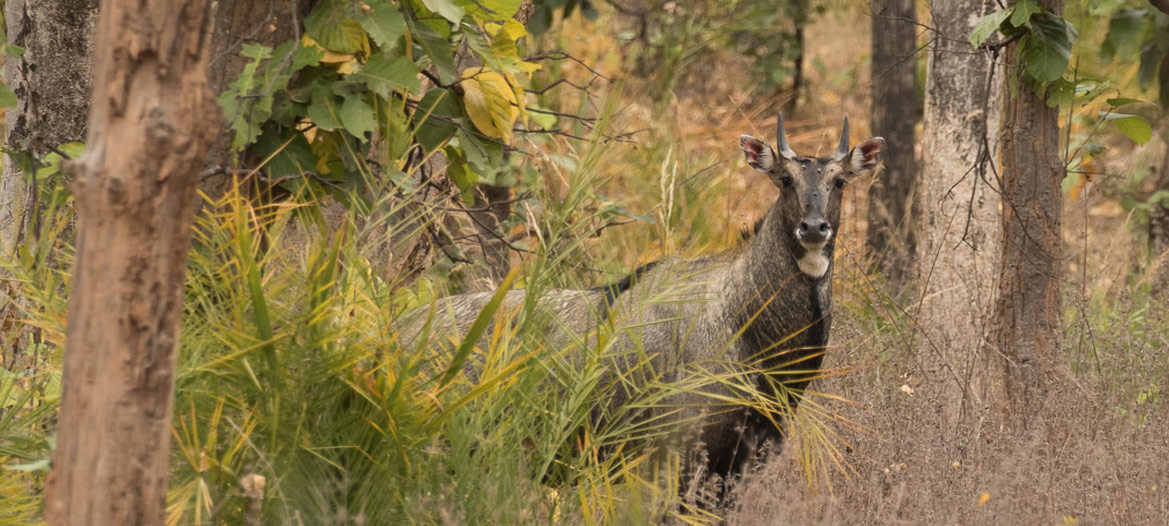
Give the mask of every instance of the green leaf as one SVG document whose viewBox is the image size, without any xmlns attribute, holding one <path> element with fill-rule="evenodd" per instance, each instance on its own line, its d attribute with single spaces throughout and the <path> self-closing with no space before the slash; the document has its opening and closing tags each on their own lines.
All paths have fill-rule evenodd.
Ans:
<svg viewBox="0 0 1169 526">
<path fill-rule="evenodd" d="M 527 28 L 531 34 L 538 36 L 545 34 L 551 27 L 553 19 L 552 9 L 544 3 L 538 3 L 527 23 Z"/>
<path fill-rule="evenodd" d="M 473 185 L 479 181 L 478 175 L 469 167 L 467 162 L 459 152 L 458 150 L 452 147 L 446 147 L 444 151 L 448 160 L 447 170 L 446 172 L 447 176 L 456 186 L 459 190 L 463 199 L 469 205 L 474 203 L 474 197 L 472 190 Z"/>
<path fill-rule="evenodd" d="M 501 144 L 497 142 L 473 132 L 460 128 L 457 133 L 460 146 L 467 160 L 469 166 L 478 174 L 491 174 L 502 166 L 502 158 L 503 148 Z"/>
<path fill-rule="evenodd" d="M 1065 20 L 1046 13 L 1032 16 L 1032 28 L 1022 43 L 1021 57 L 1024 59 L 1026 74 L 1043 86 L 1063 76 L 1067 69 L 1071 54 L 1072 45 L 1076 35 L 1074 29 Z"/>
<path fill-rule="evenodd" d="M 1108 33 L 1100 48 L 1100 57 L 1105 62 L 1110 62 L 1115 56 L 1130 57 L 1138 53 L 1145 36 L 1145 31 L 1150 19 L 1146 17 L 1146 9 L 1123 9 L 1113 14 L 1109 22 Z"/>
<path fill-rule="evenodd" d="M 359 94 L 352 94 L 344 98 L 339 113 L 340 121 L 347 132 L 364 142 L 367 140 L 366 134 L 372 132 L 376 125 L 374 117 L 374 111 L 365 97 Z"/>
<path fill-rule="evenodd" d="M 416 40 L 430 60 L 441 83 L 448 86 L 457 79 L 457 72 L 454 62 L 454 57 L 451 44 L 432 28 L 424 23 L 412 24 L 412 33 Z"/>
<path fill-rule="evenodd" d="M 426 8 L 442 17 L 452 23 L 457 24 L 461 21 L 464 15 L 464 10 L 451 0 L 421 0 L 423 4 Z"/>
<path fill-rule="evenodd" d="M 18 99 L 15 93 L 4 84 L 0 84 L 0 107 L 7 108 L 15 107 L 18 103 Z"/>
<path fill-rule="evenodd" d="M 254 142 L 260 131 L 261 126 L 272 117 L 272 110 L 277 94 L 285 91 L 293 75 L 305 67 L 318 64 L 323 55 L 321 49 L 300 47 L 299 42 L 289 41 L 274 50 L 265 46 L 250 44 L 244 44 L 241 56 L 254 59 L 246 64 L 236 79 L 217 100 L 228 120 L 228 128 L 233 131 L 232 148 L 237 151 Z M 285 59 L 291 55 L 291 65 L 285 65 Z"/>
<path fill-rule="evenodd" d="M 1138 144 L 1143 145 L 1151 138 L 1152 134 L 1151 128 L 1147 120 L 1143 116 L 1133 115 L 1114 114 L 1108 119 L 1127 137 Z"/>
<path fill-rule="evenodd" d="M 1042 13 L 1043 9 L 1037 4 L 1036 0 L 1018 0 L 1012 7 L 1012 14 L 1010 18 L 1010 24 L 1016 28 L 1027 27 L 1031 27 L 1030 20 L 1032 15 Z"/>
<path fill-rule="evenodd" d="M 305 31 L 311 38 L 327 50 L 345 54 L 351 54 L 361 50 L 369 49 L 366 33 L 361 24 L 349 16 L 349 3 L 343 0 L 326 0 L 318 3 L 304 21 Z"/>
<path fill-rule="evenodd" d="M 373 57 L 356 72 L 348 76 L 362 81 L 372 91 L 384 98 L 388 98 L 393 91 L 402 91 L 415 94 L 421 92 L 421 85 L 417 77 L 418 71 L 413 62 L 404 57 L 387 58 L 383 53 Z"/>
<path fill-rule="evenodd" d="M 245 65 L 236 79 L 229 85 L 229 89 L 220 95 L 218 102 L 228 120 L 228 128 L 233 131 L 233 150 L 239 150 L 253 142 L 260 132 L 260 124 L 269 117 L 272 100 L 271 94 L 253 93 L 263 76 L 258 79 L 258 70 L 263 61 L 271 56 L 271 48 L 255 44 L 245 44 L 241 50 L 241 56 L 254 59 Z"/>
<path fill-rule="evenodd" d="M 325 81 L 315 85 L 312 90 L 312 100 L 306 111 L 307 115 L 319 129 L 326 131 L 336 130 L 342 127 L 338 104 L 330 86 Z"/>
<path fill-rule="evenodd" d="M 420 102 L 412 117 L 415 140 L 428 151 L 432 151 L 454 136 L 458 128 L 452 121 L 456 121 L 466 117 L 457 97 L 449 90 L 441 88 L 436 88 L 427 92 Z"/>
<path fill-rule="evenodd" d="M 61 173 L 61 163 L 63 159 L 62 153 L 69 159 L 78 159 L 84 152 L 85 148 L 85 144 L 81 142 L 70 142 L 59 145 L 57 149 L 61 153 L 55 152 L 48 153 L 42 160 L 36 174 L 36 179 L 42 181 Z"/>
<path fill-rule="evenodd" d="M 974 48 L 980 47 L 992 35 L 998 30 L 1001 25 L 1011 14 L 1012 8 L 995 11 L 981 18 L 972 30 L 969 37 L 971 43 Z"/>
<path fill-rule="evenodd" d="M 269 123 L 257 140 L 252 150 L 260 159 L 269 159 L 263 168 L 269 179 L 274 180 L 284 177 L 295 176 L 315 170 L 317 160 L 303 134 L 294 129 L 279 126 Z"/>
<path fill-rule="evenodd" d="M 389 51 L 396 47 L 398 39 L 403 35 L 406 29 L 406 23 L 400 11 L 386 0 L 370 0 L 366 3 L 370 8 L 370 13 L 360 17 L 359 23 L 373 40 L 384 52 Z"/>
<path fill-rule="evenodd" d="M 292 66 L 289 71 L 281 72 L 289 78 L 283 80 L 281 87 L 287 86 L 288 80 L 291 79 L 292 74 L 306 67 L 319 65 L 325 54 L 323 50 L 313 46 L 301 46 L 297 43 L 289 42 L 277 49 L 276 56 L 281 58 L 285 55 L 280 51 L 285 49 L 290 44 L 296 44 L 297 48 L 293 54 L 292 59 Z"/>
<path fill-rule="evenodd" d="M 1115 107 L 1119 107 L 1130 104 L 1134 103 L 1143 102 L 1147 102 L 1140 99 L 1126 98 L 1121 97 L 1119 98 L 1108 98 L 1105 102 L 1111 106 Z"/>
<path fill-rule="evenodd" d="M 1052 82 L 1047 93 L 1047 98 L 1046 102 L 1049 107 L 1055 107 L 1063 105 L 1069 105 L 1074 102 L 1076 93 L 1076 86 L 1073 82 L 1060 78 Z"/>
</svg>

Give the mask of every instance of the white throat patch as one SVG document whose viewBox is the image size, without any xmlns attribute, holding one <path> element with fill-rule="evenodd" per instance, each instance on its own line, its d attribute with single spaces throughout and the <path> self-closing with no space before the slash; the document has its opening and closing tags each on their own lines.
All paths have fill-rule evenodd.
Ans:
<svg viewBox="0 0 1169 526">
<path fill-rule="evenodd" d="M 818 279 L 824 276 L 828 268 L 830 262 L 823 252 L 824 244 L 819 244 L 819 246 L 805 247 L 806 251 L 805 255 L 797 261 L 798 266 L 801 271 L 814 279 Z"/>
</svg>

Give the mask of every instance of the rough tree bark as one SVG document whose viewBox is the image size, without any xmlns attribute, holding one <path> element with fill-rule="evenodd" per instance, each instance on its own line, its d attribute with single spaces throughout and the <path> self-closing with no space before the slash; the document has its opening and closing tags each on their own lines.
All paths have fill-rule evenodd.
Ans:
<svg viewBox="0 0 1169 526">
<path fill-rule="evenodd" d="M 21 57 L 9 57 L 5 67 L 5 80 L 18 96 L 18 105 L 6 113 L 6 144 L 9 149 L 43 155 L 64 143 L 83 140 L 85 134 L 91 87 L 90 71 L 93 28 L 96 18 L 96 0 L 66 0 L 58 2 L 30 2 L 26 0 L 12 0 L 5 3 L 6 29 L 9 42 L 26 50 Z M 0 180 L 0 238 L 4 244 L 19 245 L 24 236 L 30 207 L 28 189 L 16 166 L 4 155 L 4 170 Z"/>
<path fill-rule="evenodd" d="M 910 223 L 917 167 L 915 157 L 915 126 L 921 113 L 917 98 L 916 65 L 915 55 L 916 49 L 915 0 L 874 0 L 871 5 L 872 37 L 872 127 L 874 134 L 895 138 L 884 158 L 885 171 L 870 188 L 867 242 L 871 253 L 879 259 L 879 269 L 896 291 L 900 290 L 912 273 L 912 261 L 915 242 Z"/>
<path fill-rule="evenodd" d="M 979 411 L 1001 392 L 983 349 L 994 306 L 995 282 L 998 276 L 999 240 L 998 190 L 993 169 L 1000 94 L 990 54 L 973 52 L 967 38 L 975 22 L 995 5 L 979 0 L 931 3 L 931 25 L 937 31 L 930 49 L 925 100 L 922 167 L 919 183 L 922 214 L 917 229 L 921 235 L 915 266 L 919 285 L 918 324 L 918 362 L 926 375 L 922 389 L 935 390 L 927 398 L 942 401 L 935 406 L 950 430 L 971 410 Z"/>
<path fill-rule="evenodd" d="M 999 280 L 1000 291 L 995 314 L 996 342 L 1005 367 L 1012 421 L 1024 426 L 1039 408 L 1057 362 L 1060 346 L 1060 281 L 1062 260 L 1061 233 L 1062 181 L 1066 171 L 1059 154 L 1058 108 L 1048 107 L 1043 94 L 1037 94 L 1022 78 L 1023 61 L 1016 41 L 1005 48 L 1004 89 L 1015 86 L 1003 103 L 1002 154 L 1002 251 Z M 1040 0 L 1040 5 L 1057 16 L 1062 16 L 1063 0 Z"/>
<path fill-rule="evenodd" d="M 84 140 L 91 88 L 90 70 L 93 27 L 96 20 L 96 0 L 64 0 L 56 2 L 30 2 L 26 0 L 9 0 L 4 4 L 8 41 L 25 49 L 21 57 L 8 57 L 5 67 L 6 84 L 18 95 L 18 106 L 7 110 L 5 144 L 9 150 L 30 153 L 39 157 L 64 143 Z M 6 253 L 24 245 L 39 218 L 35 217 L 36 197 L 19 167 L 9 156 L 3 155 L 3 170 L 0 174 L 0 249 Z M 0 364 L 11 369 L 26 367 L 24 347 L 30 339 L 38 341 L 37 332 L 21 322 L 27 314 L 19 311 L 18 303 L 22 301 L 19 285 L 0 279 L 0 292 L 11 299 L 0 307 Z"/>
<path fill-rule="evenodd" d="M 73 190 L 79 213 L 77 260 L 70 302 L 57 450 L 46 492 L 46 515 L 50 524 L 161 524 L 164 520 L 176 356 L 187 255 L 199 170 L 218 127 L 218 110 L 208 86 L 210 0 L 102 0 L 94 56 L 94 88 L 86 153 L 66 167 L 76 176 Z"/>
</svg>

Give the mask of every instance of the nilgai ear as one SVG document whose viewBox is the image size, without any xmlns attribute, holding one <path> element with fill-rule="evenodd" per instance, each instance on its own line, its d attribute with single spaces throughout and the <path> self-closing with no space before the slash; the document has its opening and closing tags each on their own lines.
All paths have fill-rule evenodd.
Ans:
<svg viewBox="0 0 1169 526">
<path fill-rule="evenodd" d="M 877 165 L 879 156 L 885 145 L 885 140 L 880 137 L 874 137 L 859 144 L 850 152 L 849 159 L 849 170 L 854 175 L 859 175 L 870 173 Z"/>
<path fill-rule="evenodd" d="M 748 164 L 757 170 L 766 173 L 770 173 L 776 168 L 777 164 L 776 156 L 772 148 L 762 141 L 747 135 L 740 135 L 740 143 Z"/>
</svg>

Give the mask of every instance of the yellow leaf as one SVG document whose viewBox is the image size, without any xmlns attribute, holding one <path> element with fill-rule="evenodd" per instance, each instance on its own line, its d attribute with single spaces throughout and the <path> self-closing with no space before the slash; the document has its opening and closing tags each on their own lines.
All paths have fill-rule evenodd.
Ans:
<svg viewBox="0 0 1169 526">
<path fill-rule="evenodd" d="M 504 34 L 509 38 L 514 41 L 527 35 L 525 27 L 519 22 L 513 18 L 509 18 L 503 25 Z"/>
<path fill-rule="evenodd" d="M 530 74 L 540 69 L 541 69 L 542 65 L 537 63 L 523 61 L 519 61 L 517 64 L 518 68 L 525 73 Z"/>
<path fill-rule="evenodd" d="M 356 72 L 359 70 L 358 66 L 358 62 L 355 57 L 353 57 L 349 60 L 338 63 L 337 69 L 338 73 L 345 75 L 351 74 Z M 329 55 L 326 53 L 326 57 Z"/>
<path fill-rule="evenodd" d="M 462 73 L 462 82 L 464 105 L 472 121 L 479 130 L 487 136 L 500 139 L 505 143 L 509 143 L 513 127 L 520 112 L 519 101 L 516 90 L 512 88 L 517 84 L 503 74 L 481 67 L 469 68 Z"/>
<path fill-rule="evenodd" d="M 990 495 L 988 492 L 984 492 L 980 494 L 978 501 L 978 506 L 982 506 L 986 504 L 989 500 L 990 499 Z"/>
<path fill-rule="evenodd" d="M 307 115 L 302 117 L 301 121 L 295 128 L 303 133 L 307 142 L 311 143 L 315 141 L 318 129 Z"/>
<path fill-rule="evenodd" d="M 315 47 L 324 51 L 324 56 L 319 62 L 326 64 L 337 64 L 339 72 L 344 73 L 352 73 L 358 60 L 354 54 L 339 53 L 325 49 L 318 43 L 306 34 L 303 34 L 301 39 L 304 47 Z"/>
</svg>

